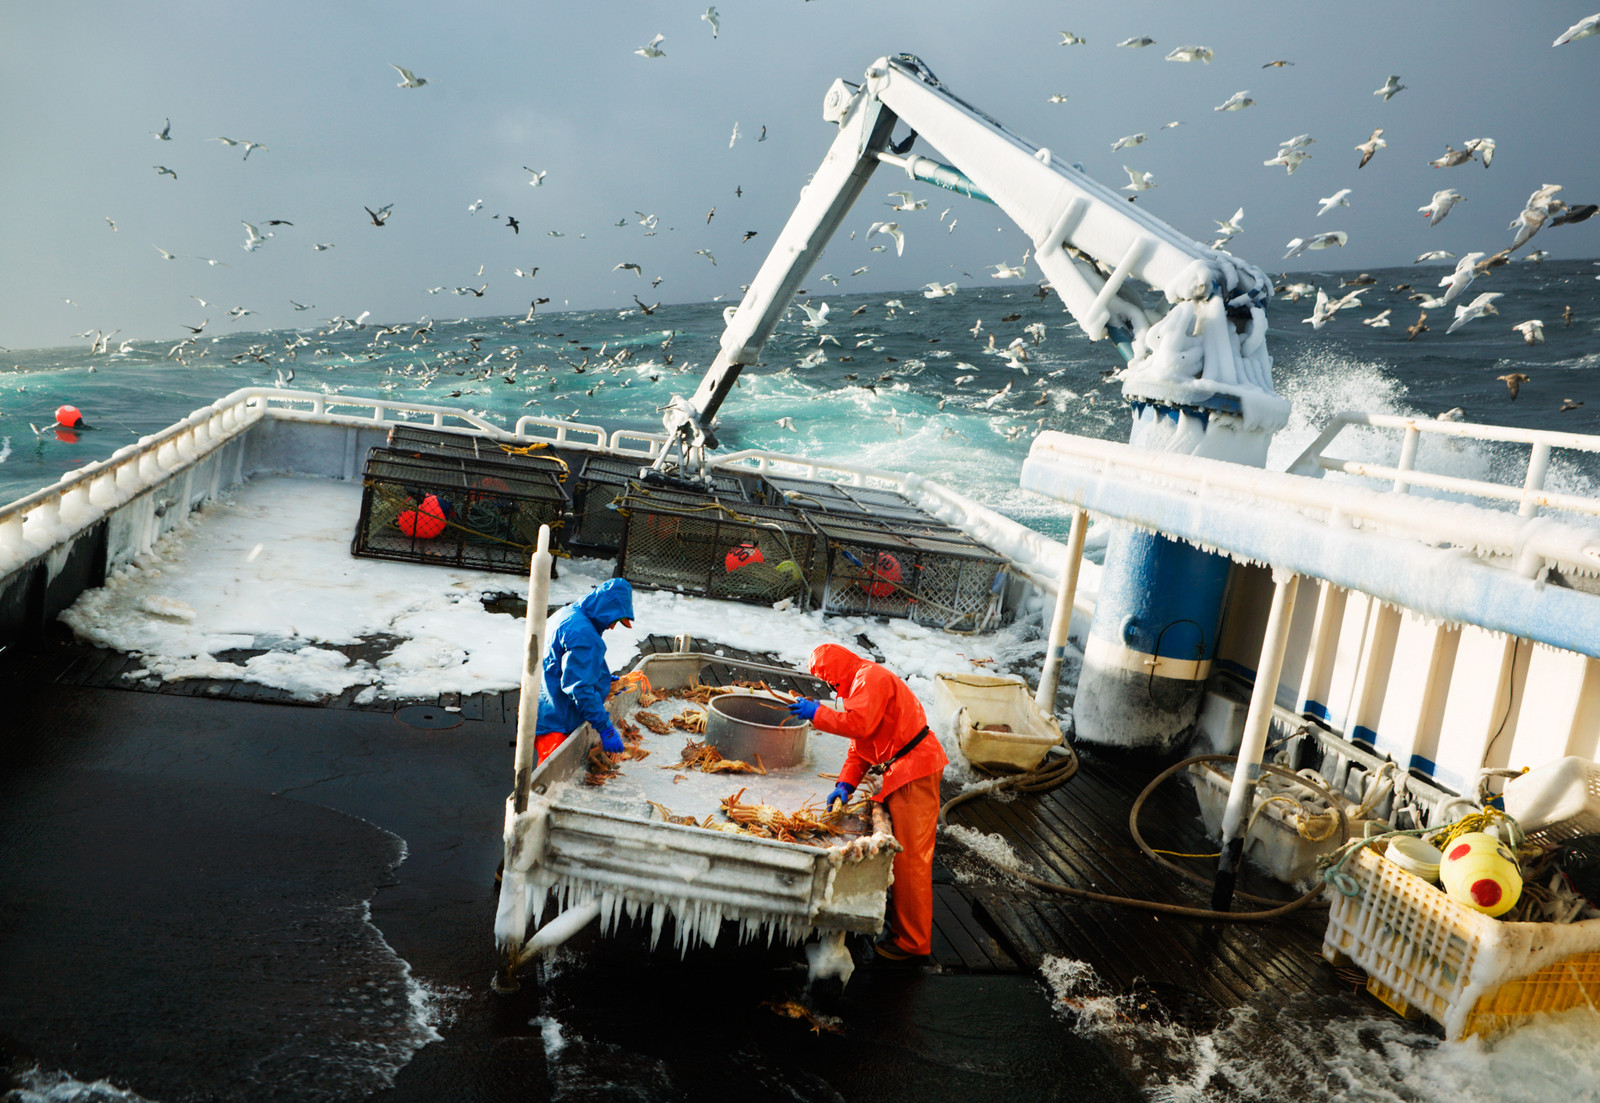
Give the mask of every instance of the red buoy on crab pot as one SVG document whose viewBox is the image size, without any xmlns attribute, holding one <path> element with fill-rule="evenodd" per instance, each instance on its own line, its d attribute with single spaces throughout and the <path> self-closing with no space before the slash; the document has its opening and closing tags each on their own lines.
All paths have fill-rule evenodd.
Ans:
<svg viewBox="0 0 1600 1103">
<path fill-rule="evenodd" d="M 431 494 L 426 496 L 418 508 L 401 512 L 396 519 L 397 526 L 407 535 L 419 539 L 431 539 L 440 535 L 446 527 L 446 521 L 443 509 L 436 496 Z"/>
<path fill-rule="evenodd" d="M 892 594 L 902 580 L 902 570 L 897 558 L 887 552 L 878 552 L 872 569 L 873 581 L 865 584 L 864 589 L 870 597 L 886 597 Z"/>
<path fill-rule="evenodd" d="M 725 568 L 730 574 L 748 563 L 764 563 L 763 553 L 755 546 L 747 541 L 728 550 L 725 556 Z"/>
</svg>

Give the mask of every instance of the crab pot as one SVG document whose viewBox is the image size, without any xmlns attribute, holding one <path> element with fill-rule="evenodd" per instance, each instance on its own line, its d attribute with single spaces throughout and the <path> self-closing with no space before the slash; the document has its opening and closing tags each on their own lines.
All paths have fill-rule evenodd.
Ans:
<svg viewBox="0 0 1600 1103">
<path fill-rule="evenodd" d="M 885 488 L 849 485 L 780 476 L 768 474 L 765 479 L 768 488 L 768 500 L 785 503 L 808 512 L 903 521 L 919 525 L 939 525 L 936 520 L 897 491 Z"/>
<path fill-rule="evenodd" d="M 812 514 L 809 519 L 826 543 L 823 612 L 850 615 L 908 618 L 920 624 L 961 631 L 985 630 L 1001 622 L 1006 575 L 1004 559 L 958 530 L 935 524 L 890 526 L 871 518 Z"/>
<path fill-rule="evenodd" d="M 784 705 L 770 696 L 730 691 L 712 698 L 707 707 L 705 742 L 720 752 L 724 758 L 759 764 L 768 769 L 782 769 L 799 765 L 805 760 L 810 724 L 796 716 L 789 715 Z"/>
<path fill-rule="evenodd" d="M 568 543 L 574 550 L 611 557 L 621 549 L 625 528 L 624 519 L 612 504 L 631 490 L 642 493 L 640 478 L 641 460 L 593 455 L 584 461 L 575 481 L 573 504 L 575 528 Z M 719 501 L 741 502 L 746 499 L 744 484 L 738 477 L 730 475 L 711 475 L 710 493 Z"/>
<path fill-rule="evenodd" d="M 366 462 L 362 503 L 351 553 L 360 556 L 525 575 L 542 524 L 560 530 L 568 500 L 554 469 L 373 448 Z"/>
<path fill-rule="evenodd" d="M 817 540 L 813 531 L 794 510 L 652 487 L 632 487 L 616 501 L 626 520 L 618 573 L 636 586 L 767 605 L 790 599 L 809 608 Z"/>
</svg>

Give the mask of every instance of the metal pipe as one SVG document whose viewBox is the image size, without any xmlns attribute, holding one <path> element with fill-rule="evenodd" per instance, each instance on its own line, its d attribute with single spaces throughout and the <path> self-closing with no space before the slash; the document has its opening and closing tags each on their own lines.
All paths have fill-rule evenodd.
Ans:
<svg viewBox="0 0 1600 1103">
<path fill-rule="evenodd" d="M 974 183 L 965 173 L 951 165 L 947 165 L 919 155 L 904 157 L 881 151 L 876 154 L 880 161 L 904 169 L 912 179 L 952 191 L 967 197 L 992 204 L 994 200 Z"/>
<path fill-rule="evenodd" d="M 541 525 L 536 550 L 530 562 L 529 593 L 525 617 L 525 629 L 515 752 L 513 809 L 518 814 L 527 811 L 530 780 L 534 762 L 540 670 L 544 649 L 552 557 L 549 548 L 551 532 L 548 525 Z"/>
<path fill-rule="evenodd" d="M 1087 511 L 1080 509 L 1074 511 L 1066 558 L 1057 592 L 1057 598 L 1050 629 L 1045 661 L 1041 674 L 1035 702 L 1039 709 L 1052 717 L 1055 712 L 1055 700 L 1069 635 L 1071 618 L 1088 522 Z"/>
<path fill-rule="evenodd" d="M 1542 490 L 1547 472 L 1550 458 L 1550 443 L 1542 440 L 1534 443 L 1532 448 L 1524 485 L 1522 498 L 1519 508 L 1519 516 L 1537 516 L 1539 507 L 1538 492 Z"/>
<path fill-rule="evenodd" d="M 1244 830 L 1270 728 L 1299 578 L 1296 573 L 1274 571 L 1274 592 L 1242 738 L 1222 823 L 1221 854 L 1211 902 L 1213 911 L 1229 911 L 1244 844 Z"/>
</svg>

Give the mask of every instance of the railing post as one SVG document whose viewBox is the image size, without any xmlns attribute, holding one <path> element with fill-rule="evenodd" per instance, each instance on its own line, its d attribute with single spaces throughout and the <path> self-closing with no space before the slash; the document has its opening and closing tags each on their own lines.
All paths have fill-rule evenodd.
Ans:
<svg viewBox="0 0 1600 1103">
<path fill-rule="evenodd" d="M 1399 471 L 1408 472 L 1413 469 L 1421 433 L 1414 425 L 1408 425 L 1405 429 L 1398 466 Z M 1393 481 L 1392 493 L 1407 493 L 1409 484 L 1402 475 Z"/>
<path fill-rule="evenodd" d="M 1211 902 L 1213 911 L 1229 911 L 1243 851 L 1245 829 L 1273 712 L 1299 578 L 1295 573 L 1273 570 L 1275 587 L 1240 746 L 1221 827 L 1221 854 Z"/>
<path fill-rule="evenodd" d="M 1074 511 L 1066 558 L 1059 584 L 1054 613 L 1050 628 L 1045 660 L 1034 702 L 1041 711 L 1053 716 L 1055 711 L 1055 701 L 1069 633 L 1088 520 L 1087 511 L 1079 509 Z"/>
<path fill-rule="evenodd" d="M 1523 490 L 1523 495 L 1519 508 L 1519 516 L 1537 516 L 1540 507 L 1533 496 L 1542 491 L 1549 464 L 1550 446 L 1547 442 L 1540 441 L 1533 444 Z"/>
<path fill-rule="evenodd" d="M 536 550 L 530 565 L 528 604 L 526 609 L 523 657 L 517 725 L 514 773 L 513 809 L 517 815 L 527 811 L 531 774 L 533 770 L 541 667 L 544 649 L 552 556 L 549 549 L 550 527 L 541 524 Z"/>
</svg>

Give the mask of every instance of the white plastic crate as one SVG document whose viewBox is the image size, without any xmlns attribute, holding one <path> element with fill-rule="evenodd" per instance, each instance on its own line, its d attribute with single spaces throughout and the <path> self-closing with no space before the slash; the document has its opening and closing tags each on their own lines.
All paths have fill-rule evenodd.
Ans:
<svg viewBox="0 0 1600 1103">
<path fill-rule="evenodd" d="M 935 715 L 949 716 L 963 753 L 971 763 L 984 769 L 1007 771 L 1031 770 L 1040 764 L 1049 749 L 1063 741 L 1058 722 L 1038 708 L 1026 683 L 1020 677 L 973 674 L 940 673 L 935 676 Z M 1006 731 L 992 730 L 996 726 L 1005 726 Z"/>
<path fill-rule="evenodd" d="M 1379 843 L 1353 854 L 1343 868 L 1361 890 L 1352 898 L 1329 886 L 1331 905 L 1322 955 L 1335 965 L 1355 964 L 1369 973 L 1368 990 L 1398 1013 L 1420 1012 L 1441 1023 L 1450 1041 L 1475 1033 L 1490 1038 L 1539 1013 L 1560 1011 L 1579 1006 L 1600 1006 L 1600 919 L 1568 924 L 1507 922 L 1489 917 L 1451 899 L 1446 893 L 1376 853 Z"/>
<path fill-rule="evenodd" d="M 1600 834 L 1600 764 L 1573 755 L 1541 766 L 1507 782 L 1503 794 L 1506 812 L 1517 820 L 1531 842 L 1543 845 L 1552 845 L 1590 834 Z"/>
</svg>

